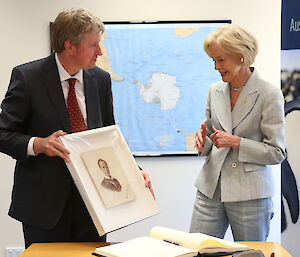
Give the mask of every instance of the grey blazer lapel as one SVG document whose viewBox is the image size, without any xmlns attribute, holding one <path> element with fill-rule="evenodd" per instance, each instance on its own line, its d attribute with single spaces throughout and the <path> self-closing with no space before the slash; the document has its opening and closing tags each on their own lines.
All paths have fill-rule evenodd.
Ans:
<svg viewBox="0 0 300 257">
<path fill-rule="evenodd" d="M 83 73 L 85 92 L 86 109 L 87 113 L 87 119 L 88 129 L 98 128 L 103 126 L 103 122 L 100 105 L 101 106 L 100 92 L 98 83 L 90 70 L 84 70 Z"/>
<path fill-rule="evenodd" d="M 251 112 L 257 100 L 259 93 L 257 86 L 255 83 L 255 78 L 258 74 L 253 73 L 249 79 L 240 95 L 232 112 L 232 128 L 235 129 L 238 124 Z"/>
<path fill-rule="evenodd" d="M 44 65 L 42 69 L 42 75 L 44 80 L 44 84 L 55 109 L 61 123 L 65 132 L 70 133 L 72 132 L 68 113 L 63 93 L 61 84 L 57 67 L 55 60 L 54 54 L 52 54 L 52 55 L 46 58 L 45 61 Z"/>
<path fill-rule="evenodd" d="M 232 120 L 231 116 L 230 97 L 230 91 L 228 86 L 224 83 L 223 83 L 217 87 L 215 91 L 215 97 L 213 97 L 214 101 L 214 107 L 216 115 L 218 119 L 218 121 L 221 126 L 226 132 L 231 134 L 232 132 Z"/>
</svg>

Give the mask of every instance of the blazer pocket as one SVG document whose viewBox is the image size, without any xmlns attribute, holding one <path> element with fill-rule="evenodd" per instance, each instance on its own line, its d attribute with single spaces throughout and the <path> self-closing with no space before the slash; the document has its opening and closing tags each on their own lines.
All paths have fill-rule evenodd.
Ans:
<svg viewBox="0 0 300 257">
<path fill-rule="evenodd" d="M 244 163 L 244 168 L 245 172 L 250 172 L 255 171 L 262 170 L 266 168 L 266 165 L 257 164 L 249 163 Z"/>
</svg>

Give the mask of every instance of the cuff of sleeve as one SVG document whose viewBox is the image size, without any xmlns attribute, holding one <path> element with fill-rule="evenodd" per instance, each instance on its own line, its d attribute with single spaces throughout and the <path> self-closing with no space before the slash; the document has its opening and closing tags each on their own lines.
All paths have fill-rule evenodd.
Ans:
<svg viewBox="0 0 300 257">
<path fill-rule="evenodd" d="M 37 137 L 33 137 L 31 138 L 30 139 L 28 143 L 27 152 L 28 157 L 29 156 L 35 156 L 38 155 L 34 153 L 33 146 L 34 141 L 36 138 Z"/>
<path fill-rule="evenodd" d="M 204 156 L 208 155 L 209 151 L 210 152 L 213 145 L 212 140 L 208 137 L 206 137 L 206 142 L 204 146 L 203 147 L 203 151 L 204 153 L 200 156 Z"/>
<path fill-rule="evenodd" d="M 238 155 L 238 160 L 244 162 L 250 161 L 249 160 L 249 154 L 252 147 L 252 141 L 246 138 L 243 138 L 241 137 L 240 145 Z"/>
</svg>

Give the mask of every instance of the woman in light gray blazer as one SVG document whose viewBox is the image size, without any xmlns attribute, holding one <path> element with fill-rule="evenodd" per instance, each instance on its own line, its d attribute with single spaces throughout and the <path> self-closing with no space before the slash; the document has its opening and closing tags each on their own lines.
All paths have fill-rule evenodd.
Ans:
<svg viewBox="0 0 300 257">
<path fill-rule="evenodd" d="M 254 62 L 258 49 L 256 40 L 252 35 L 237 25 L 230 24 L 222 27 L 211 33 L 204 42 L 204 48 L 206 52 L 214 61 L 216 70 L 220 72 L 222 81 L 212 85 L 209 90 L 206 109 L 206 119 L 195 137 L 197 149 L 200 155 L 207 156 L 204 164 L 196 181 L 197 192 L 191 224 L 190 232 L 199 232 L 222 238 L 230 224 L 235 241 L 265 241 L 269 233 L 270 221 L 273 215 L 273 205 L 272 198 L 274 189 L 271 165 L 278 164 L 284 160 L 285 156 L 284 127 L 284 101 L 280 89 L 261 79 L 255 69 L 249 66 Z"/>
</svg>

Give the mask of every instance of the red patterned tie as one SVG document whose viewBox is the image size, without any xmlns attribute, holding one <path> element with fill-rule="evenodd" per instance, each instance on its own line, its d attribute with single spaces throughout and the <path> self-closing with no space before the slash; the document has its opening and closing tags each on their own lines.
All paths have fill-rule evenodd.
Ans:
<svg viewBox="0 0 300 257">
<path fill-rule="evenodd" d="M 75 92 L 75 85 L 76 79 L 72 78 L 70 78 L 69 80 L 68 78 L 69 86 L 69 90 L 67 100 L 68 111 L 72 129 L 72 132 L 78 132 L 87 130 L 86 123 L 85 125 L 84 119 L 78 104 Z"/>
</svg>

